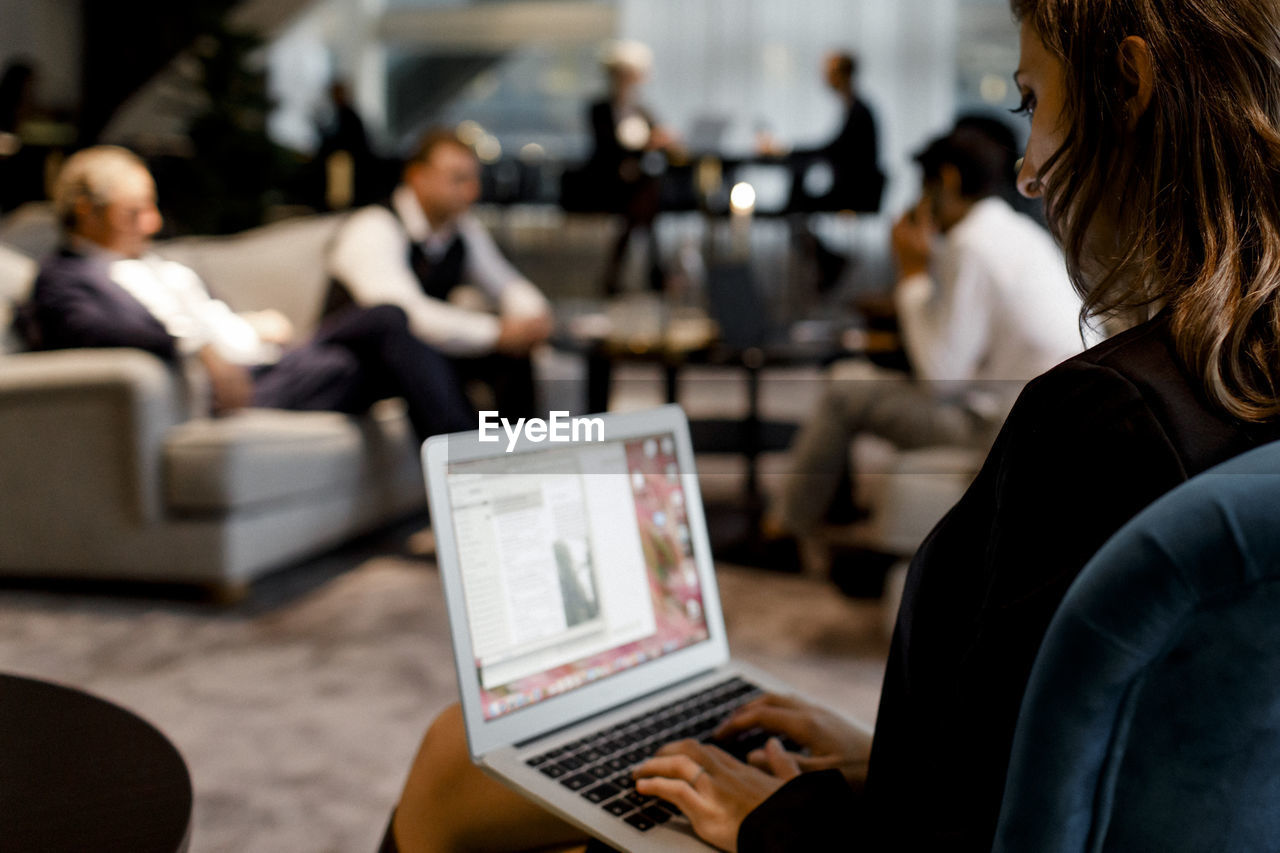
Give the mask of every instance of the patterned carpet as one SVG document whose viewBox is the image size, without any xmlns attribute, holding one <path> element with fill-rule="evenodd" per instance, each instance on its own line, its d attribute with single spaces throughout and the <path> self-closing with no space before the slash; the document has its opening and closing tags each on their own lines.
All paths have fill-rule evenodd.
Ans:
<svg viewBox="0 0 1280 853">
<path fill-rule="evenodd" d="M 188 762 L 196 792 L 192 853 L 263 851 L 373 853 L 421 733 L 434 714 L 457 695 L 437 571 L 429 557 L 413 554 L 411 529 L 402 529 L 257 583 L 249 600 L 230 609 L 119 590 L 0 589 L 0 669 L 74 685 L 120 703 L 150 720 L 172 739 Z M 733 652 L 858 717 L 873 718 L 888 642 L 885 614 L 880 603 L 843 599 L 826 584 L 799 577 L 723 566 L 719 580 Z"/>
</svg>

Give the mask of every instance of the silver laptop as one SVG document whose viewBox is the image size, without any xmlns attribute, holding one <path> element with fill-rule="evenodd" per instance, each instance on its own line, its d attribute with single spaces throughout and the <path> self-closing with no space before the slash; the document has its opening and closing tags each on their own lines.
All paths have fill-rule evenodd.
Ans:
<svg viewBox="0 0 1280 853">
<path fill-rule="evenodd" d="M 686 417 L 678 406 L 569 421 L 561 419 L 520 431 L 496 428 L 432 438 L 424 445 L 423 456 L 470 752 L 479 767 L 544 807 L 622 851 L 708 850 L 675 808 L 636 794 L 629 770 L 664 743 L 684 737 L 707 738 L 729 711 L 761 691 L 795 692 L 767 674 L 730 660 Z"/>
</svg>

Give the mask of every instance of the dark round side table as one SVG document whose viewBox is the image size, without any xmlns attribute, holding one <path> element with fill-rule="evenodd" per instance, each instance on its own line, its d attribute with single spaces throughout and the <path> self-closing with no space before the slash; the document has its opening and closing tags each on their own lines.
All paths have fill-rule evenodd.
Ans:
<svg viewBox="0 0 1280 853">
<path fill-rule="evenodd" d="M 53 852 L 93 850 L 97 853 L 182 853 L 188 847 L 192 807 L 192 789 L 188 769 L 175 747 L 153 726 L 123 708 L 78 690 L 24 677 L 0 674 L 0 850 Z"/>
</svg>

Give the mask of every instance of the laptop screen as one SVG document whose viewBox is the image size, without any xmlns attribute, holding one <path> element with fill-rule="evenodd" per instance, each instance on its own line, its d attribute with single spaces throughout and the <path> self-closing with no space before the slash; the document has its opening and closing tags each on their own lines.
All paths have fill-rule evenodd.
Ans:
<svg viewBox="0 0 1280 853">
<path fill-rule="evenodd" d="M 447 467 L 447 486 L 484 717 L 491 720 L 708 639 L 708 631 L 674 439 L 670 433 L 453 463 Z"/>
</svg>

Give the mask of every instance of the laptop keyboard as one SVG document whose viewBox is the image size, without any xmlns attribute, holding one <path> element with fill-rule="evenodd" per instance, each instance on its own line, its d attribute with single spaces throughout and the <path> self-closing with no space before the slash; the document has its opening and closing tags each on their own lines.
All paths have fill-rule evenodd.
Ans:
<svg viewBox="0 0 1280 853">
<path fill-rule="evenodd" d="M 731 678 L 702 691 L 529 759 L 526 763 L 640 831 L 647 831 L 681 814 L 675 806 L 662 800 L 637 794 L 631 775 L 632 768 L 650 757 L 666 743 L 687 738 L 709 742 L 713 732 L 734 709 L 763 692 L 759 688 L 738 678 Z M 730 743 L 717 741 L 716 745 L 741 758 L 764 743 L 766 736 L 763 732 L 750 732 Z"/>
</svg>

